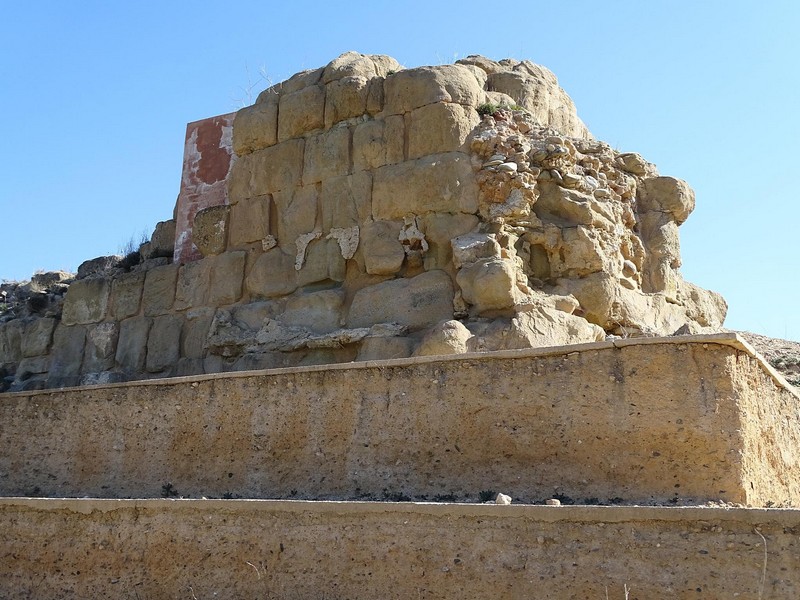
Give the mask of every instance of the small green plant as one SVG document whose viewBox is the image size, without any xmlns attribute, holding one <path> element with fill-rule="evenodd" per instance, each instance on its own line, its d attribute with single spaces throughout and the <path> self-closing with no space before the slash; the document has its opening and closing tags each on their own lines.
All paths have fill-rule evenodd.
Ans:
<svg viewBox="0 0 800 600">
<path fill-rule="evenodd" d="M 479 493 L 479 500 L 483 503 L 490 501 L 495 499 L 496 495 L 495 491 L 491 490 L 485 490 L 480 492 Z"/>
<path fill-rule="evenodd" d="M 161 493 L 161 497 L 166 498 L 174 497 L 178 497 L 179 495 L 178 491 L 176 490 L 171 482 L 168 482 L 162 485 Z"/>
<path fill-rule="evenodd" d="M 481 117 L 489 115 L 493 115 L 500 109 L 499 105 L 492 103 L 488 102 L 482 104 L 478 106 L 476 110 Z"/>
</svg>

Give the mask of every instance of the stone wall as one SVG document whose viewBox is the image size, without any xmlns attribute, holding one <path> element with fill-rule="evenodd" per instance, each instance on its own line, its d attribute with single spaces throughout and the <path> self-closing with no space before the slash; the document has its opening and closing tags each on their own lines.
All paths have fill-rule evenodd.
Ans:
<svg viewBox="0 0 800 600">
<path fill-rule="evenodd" d="M 139 264 L 91 272 L 70 285 L 61 311 L 29 311 L 0 325 L 0 362 L 11 390 L 360 360 L 509 349 L 601 340 L 608 335 L 632 336 L 696 332 L 721 326 L 726 309 L 724 300 L 681 279 L 678 228 L 694 207 L 694 194 L 682 180 L 657 175 L 655 167 L 634 153 L 620 153 L 593 139 L 551 72 L 530 62 L 469 57 L 453 65 L 404 69 L 391 57 L 346 53 L 322 68 L 303 72 L 264 91 L 250 108 L 188 125 L 181 193 L 173 220 L 160 224 L 152 241 L 141 248 Z"/>
</svg>

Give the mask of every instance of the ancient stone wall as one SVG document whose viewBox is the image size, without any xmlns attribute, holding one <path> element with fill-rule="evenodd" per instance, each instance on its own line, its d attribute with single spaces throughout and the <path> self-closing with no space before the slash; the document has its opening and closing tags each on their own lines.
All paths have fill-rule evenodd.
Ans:
<svg viewBox="0 0 800 600">
<path fill-rule="evenodd" d="M 681 279 L 678 228 L 694 207 L 694 194 L 685 182 L 660 175 L 638 154 L 617 152 L 591 136 L 551 72 L 530 62 L 469 57 L 453 65 L 404 69 L 391 57 L 346 53 L 322 68 L 301 73 L 262 92 L 255 104 L 236 113 L 189 124 L 181 192 L 173 221 L 163 222 L 135 260 L 89 269 L 64 291 L 40 286 L 47 301 L 41 310 L 27 309 L 0 325 L 0 359 L 8 388 L 24 389 L 274 367 L 530 347 L 601 340 L 608 335 L 633 336 L 695 332 L 721 326 L 726 309 L 724 300 Z"/>
</svg>

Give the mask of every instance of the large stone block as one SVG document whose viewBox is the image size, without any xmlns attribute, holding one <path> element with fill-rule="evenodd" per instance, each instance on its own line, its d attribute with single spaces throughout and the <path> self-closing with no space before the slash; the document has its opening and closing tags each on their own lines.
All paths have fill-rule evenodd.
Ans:
<svg viewBox="0 0 800 600">
<path fill-rule="evenodd" d="M 302 174 L 304 150 L 304 139 L 292 139 L 251 154 L 250 167 L 251 172 L 248 192 L 236 192 L 245 197 L 255 197 L 282 190 L 293 188 L 300 183 Z"/>
<path fill-rule="evenodd" d="M 321 188 L 320 201 L 322 217 L 322 230 L 327 233 L 333 228 L 348 228 L 360 225 L 368 220 L 371 215 L 372 174 L 362 171 L 354 174 L 331 178 L 323 181 Z"/>
<path fill-rule="evenodd" d="M 278 141 L 281 142 L 301 136 L 306 133 L 324 127 L 325 91 L 324 87 L 316 85 L 311 85 L 296 92 L 284 94 L 280 97 L 278 116 Z"/>
<path fill-rule="evenodd" d="M 119 333 L 119 324 L 115 322 L 106 322 L 87 326 L 85 351 L 82 368 L 82 373 L 96 373 L 112 369 L 114 365 Z"/>
<path fill-rule="evenodd" d="M 295 256 L 286 254 L 279 248 L 274 248 L 258 257 L 245 280 L 245 285 L 249 294 L 256 298 L 270 298 L 291 294 L 297 287 L 295 264 Z"/>
<path fill-rule="evenodd" d="M 478 189 L 468 155 L 454 152 L 427 156 L 419 159 L 382 167 L 375 171 L 373 187 L 373 218 L 385 220 L 401 219 L 410 214 L 422 215 L 429 212 L 476 213 L 478 208 Z"/>
<path fill-rule="evenodd" d="M 310 69 L 298 72 L 285 81 L 279 83 L 261 92 L 255 103 L 270 102 L 270 96 L 294 93 L 305 88 L 319 83 L 324 70 L 323 66 L 315 69 Z"/>
<path fill-rule="evenodd" d="M 361 242 L 366 271 L 370 275 L 392 275 L 399 271 L 405 258 L 405 251 L 399 240 L 402 223 L 398 221 L 376 221 L 365 224 L 361 230 Z"/>
<path fill-rule="evenodd" d="M 362 77 L 368 79 L 380 74 L 376 68 L 375 57 L 352 51 L 349 51 L 342 54 L 333 60 L 324 68 L 321 81 L 326 84 L 335 81 L 351 77 Z M 388 57 L 380 57 L 378 61 L 388 59 L 396 64 L 395 60 Z M 399 64 L 395 69 L 400 69 Z"/>
<path fill-rule="evenodd" d="M 50 346 L 56 321 L 52 318 L 36 318 L 26 324 L 24 330 L 21 341 L 21 349 L 23 357 L 32 357 L 46 354 Z M 6 362 L 1 359 L 0 362 Z"/>
<path fill-rule="evenodd" d="M 336 127 L 318 135 L 310 137 L 306 140 L 305 146 L 304 165 L 302 179 L 304 185 L 317 183 L 325 179 L 348 174 L 350 169 L 350 129 L 346 127 Z"/>
<path fill-rule="evenodd" d="M 402 70 L 388 77 L 385 82 L 385 114 L 403 114 L 420 107 L 439 102 L 451 102 L 476 107 L 483 96 L 482 86 L 470 69 L 460 65 L 438 65 Z"/>
<path fill-rule="evenodd" d="M 377 119 L 363 122 L 356 126 L 353 133 L 353 165 L 355 171 L 375 169 L 385 165 L 404 161 L 404 134 L 405 128 L 403 116 L 392 116 L 385 119 Z"/>
<path fill-rule="evenodd" d="M 425 270 L 444 269 L 451 268 L 453 257 L 452 240 L 475 229 L 479 222 L 478 218 L 474 215 L 460 213 L 456 214 L 446 213 L 430 213 L 419 219 L 420 228 L 424 235 L 429 247 L 424 257 Z"/>
<path fill-rule="evenodd" d="M 141 316 L 126 319 L 121 322 L 115 359 L 116 363 L 129 372 L 140 372 L 144 370 L 147 348 L 147 340 L 149 331 L 152 325 L 153 319 Z"/>
<path fill-rule="evenodd" d="M 457 282 L 462 291 L 463 299 L 468 303 L 474 306 L 478 313 L 490 310 L 506 309 L 514 306 L 518 294 L 516 283 L 516 271 L 511 261 L 499 258 L 489 258 L 480 260 L 462 268 L 457 275 Z"/>
<path fill-rule="evenodd" d="M 215 257 L 208 257 L 203 259 L 180 266 L 176 283 L 175 301 L 173 306 L 173 310 L 184 310 L 194 307 L 200 307 L 206 305 L 211 281 L 211 266 Z"/>
<path fill-rule="evenodd" d="M 277 218 L 277 226 L 275 230 L 279 247 L 287 253 L 294 255 L 297 250 L 296 241 L 299 236 L 306 234 L 318 228 L 317 220 L 319 188 L 315 185 L 309 185 L 275 193 L 273 197 L 276 206 Z"/>
<path fill-rule="evenodd" d="M 180 357 L 180 342 L 183 319 L 183 315 L 162 315 L 155 318 L 149 332 L 147 343 L 146 364 L 146 370 L 152 373 L 164 371 L 174 366 Z"/>
<path fill-rule="evenodd" d="M 113 280 L 112 284 L 110 302 L 110 313 L 112 318 L 119 321 L 137 314 L 140 309 L 141 300 L 146 272 L 134 272 L 120 275 Z"/>
<path fill-rule="evenodd" d="M 233 151 L 240 156 L 277 144 L 278 109 L 279 99 L 278 94 L 269 94 L 264 97 L 264 101 L 241 109 L 237 112 L 233 122 Z"/>
<path fill-rule="evenodd" d="M 142 299 L 144 314 L 147 316 L 155 316 L 169 312 L 172 308 L 175 297 L 177 275 L 178 273 L 178 264 L 172 264 L 159 267 L 149 270 L 146 275 L 144 285 Z"/>
<path fill-rule="evenodd" d="M 324 118 L 325 127 L 329 128 L 340 121 L 364 114 L 367 110 L 367 105 L 370 79 L 362 76 L 347 76 L 332 82 L 326 85 L 326 96 Z"/>
<path fill-rule="evenodd" d="M 21 319 L 16 319 L 4 323 L 0 323 L 0 364 L 7 363 L 18 363 L 22 358 L 22 341 L 25 324 Z"/>
<path fill-rule="evenodd" d="M 181 332 L 180 347 L 180 355 L 185 358 L 192 359 L 202 359 L 205 354 L 205 343 L 216 310 L 212 308 L 200 308 L 187 311 Z"/>
<path fill-rule="evenodd" d="M 418 108 L 406 115 L 408 138 L 408 159 L 413 159 L 432 154 L 454 151 L 460 150 L 469 134 L 480 121 L 480 117 L 475 109 L 471 107 L 465 107 L 459 104 L 439 102 Z"/>
<path fill-rule="evenodd" d="M 65 297 L 62 315 L 62 323 L 66 325 L 87 324 L 101 321 L 105 318 L 110 290 L 110 281 L 105 279 L 84 279 L 73 282 L 70 286 Z"/>
<path fill-rule="evenodd" d="M 203 256 L 212 256 L 224 252 L 227 244 L 227 234 L 231 207 L 227 205 L 204 208 L 195 215 L 192 232 L 192 241 Z"/>
<path fill-rule="evenodd" d="M 379 323 L 397 323 L 413 329 L 421 329 L 442 321 L 453 319 L 453 286 L 450 278 L 445 272 L 436 270 L 424 273 L 413 278 L 391 280 L 361 289 L 354 296 L 347 319 L 347 327 L 367 327 Z"/>
<path fill-rule="evenodd" d="M 262 241 L 269 233 L 269 225 L 270 207 L 272 200 L 270 194 L 251 198 L 242 199 L 236 204 L 231 207 L 229 234 L 229 248 L 238 248 L 250 243 Z"/>
<path fill-rule="evenodd" d="M 62 323 L 54 331 L 49 372 L 50 383 L 55 387 L 75 385 L 79 382 L 84 351 L 86 332 L 85 327 L 79 325 L 75 326 L 68 326 Z"/>
<path fill-rule="evenodd" d="M 682 224 L 688 217 L 695 207 L 695 193 L 685 181 L 671 177 L 662 176 L 644 179 L 638 191 L 637 198 L 637 208 L 639 212 L 658 211 L 669 213 L 674 219 L 678 225 Z"/>
<path fill-rule="evenodd" d="M 281 324 L 290 326 L 302 327 L 317 333 L 325 333 L 341 328 L 342 311 L 344 296 L 344 292 L 340 290 L 324 290 L 291 297 L 287 302 L 285 311 L 279 317 Z"/>
<path fill-rule="evenodd" d="M 320 239 L 311 242 L 308 246 L 305 255 L 305 259 L 301 268 L 297 273 L 296 279 L 297 285 L 301 287 L 315 283 L 330 280 L 340 282 L 345 279 L 345 260 L 342 255 L 338 242 L 334 239 Z"/>
<path fill-rule="evenodd" d="M 158 222 L 155 227 L 147 247 L 147 251 L 143 253 L 145 259 L 164 257 L 173 258 L 176 235 L 176 221 L 172 219 L 166 221 Z"/>
<path fill-rule="evenodd" d="M 244 251 L 227 252 L 214 258 L 211 262 L 211 275 L 207 301 L 210 306 L 217 307 L 237 302 L 242 297 L 242 287 L 246 255 Z"/>
</svg>

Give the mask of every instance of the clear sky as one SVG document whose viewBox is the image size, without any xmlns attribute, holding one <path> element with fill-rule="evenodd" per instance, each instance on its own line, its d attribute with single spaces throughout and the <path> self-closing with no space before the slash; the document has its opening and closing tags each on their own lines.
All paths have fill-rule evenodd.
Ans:
<svg viewBox="0 0 800 600">
<path fill-rule="evenodd" d="M 0 107 L 5 141 L 0 149 L 0 205 L 4 225 L 0 234 L 0 279 L 27 279 L 35 270 L 74 269 L 85 259 L 118 252 L 129 241 L 151 233 L 156 222 L 170 218 L 178 191 L 185 123 L 234 110 L 251 102 L 267 83 L 258 81 L 261 70 L 275 83 L 302 69 L 320 67 L 344 51 L 389 54 L 408 67 L 450 62 L 471 54 L 532 60 L 553 70 L 594 135 L 622 151 L 636 151 L 658 166 L 661 173 L 686 179 L 697 193 L 697 209 L 681 230 L 684 277 L 723 294 L 730 305 L 727 326 L 800 341 L 800 318 L 793 306 L 800 296 L 800 243 L 797 148 L 800 136 L 800 1 L 705 1 L 423 2 L 188 2 L 6 1 L 0 21 Z"/>
</svg>

